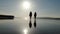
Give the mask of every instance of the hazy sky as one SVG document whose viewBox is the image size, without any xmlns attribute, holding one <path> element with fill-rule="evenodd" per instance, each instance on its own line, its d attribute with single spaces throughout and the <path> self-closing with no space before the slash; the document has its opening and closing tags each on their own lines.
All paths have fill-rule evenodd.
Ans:
<svg viewBox="0 0 60 34">
<path fill-rule="evenodd" d="M 17 17 L 28 17 L 30 15 L 28 15 L 31 10 L 33 13 L 36 11 L 38 16 L 39 17 L 60 17 L 60 0 L 0 0 L 0 14 L 6 14 L 13 15 Z M 23 7 L 23 3 L 26 1 L 30 3 L 30 8 L 28 9 L 24 9 Z"/>
</svg>

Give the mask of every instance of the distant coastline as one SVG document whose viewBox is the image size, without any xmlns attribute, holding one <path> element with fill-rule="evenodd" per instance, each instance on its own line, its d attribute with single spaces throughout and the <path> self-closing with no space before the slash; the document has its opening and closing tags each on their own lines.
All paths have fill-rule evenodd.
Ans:
<svg viewBox="0 0 60 34">
<path fill-rule="evenodd" d="M 60 18 L 48 17 L 37 17 L 37 19 L 51 19 L 56 20 L 60 20 Z"/>
<path fill-rule="evenodd" d="M 0 15 L 0 19 L 14 19 L 14 16 L 12 15 Z M 60 18 L 48 17 L 37 17 L 37 19 L 47 19 L 56 20 L 60 20 Z"/>
<path fill-rule="evenodd" d="M 14 16 L 10 15 L 0 15 L 0 19 L 14 19 Z"/>
</svg>

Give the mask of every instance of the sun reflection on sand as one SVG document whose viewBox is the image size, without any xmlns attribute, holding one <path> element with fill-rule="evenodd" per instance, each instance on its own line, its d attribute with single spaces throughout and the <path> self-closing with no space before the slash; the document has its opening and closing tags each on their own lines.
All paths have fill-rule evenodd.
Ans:
<svg viewBox="0 0 60 34">
<path fill-rule="evenodd" d="M 26 20 L 29 20 L 29 18 L 27 17 L 23 18 Z"/>
<path fill-rule="evenodd" d="M 27 28 L 26 30 L 25 28 L 23 32 L 25 33 L 23 34 L 25 34 L 29 33 L 28 32 Z"/>
</svg>

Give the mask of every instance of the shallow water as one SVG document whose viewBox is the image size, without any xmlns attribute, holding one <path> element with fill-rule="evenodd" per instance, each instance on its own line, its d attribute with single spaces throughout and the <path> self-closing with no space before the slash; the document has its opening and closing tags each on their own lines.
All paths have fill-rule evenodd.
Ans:
<svg viewBox="0 0 60 34">
<path fill-rule="evenodd" d="M 0 33 L 3 32 L 16 32 L 14 33 L 19 32 L 19 34 L 60 34 L 60 20 L 54 20 L 42 19 L 36 19 L 36 29 L 34 26 L 34 20 L 33 19 L 31 20 L 32 26 L 30 29 L 29 24 L 29 20 L 21 19 L 17 18 L 19 19 L 9 20 L 0 20 Z"/>
</svg>

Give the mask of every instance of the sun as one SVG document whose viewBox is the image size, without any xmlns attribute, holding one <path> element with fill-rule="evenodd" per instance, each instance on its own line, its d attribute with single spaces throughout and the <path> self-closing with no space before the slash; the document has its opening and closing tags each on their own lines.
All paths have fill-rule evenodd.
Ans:
<svg viewBox="0 0 60 34">
<path fill-rule="evenodd" d="M 24 1 L 26 2 L 23 2 L 23 8 L 28 9 L 30 8 L 30 3 L 28 1 Z"/>
</svg>

